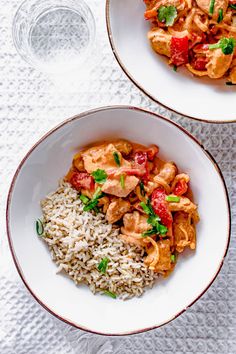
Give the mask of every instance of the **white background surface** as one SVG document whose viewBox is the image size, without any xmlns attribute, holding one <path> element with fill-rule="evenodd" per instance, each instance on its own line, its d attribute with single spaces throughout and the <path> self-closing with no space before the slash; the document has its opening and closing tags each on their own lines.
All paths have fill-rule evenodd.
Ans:
<svg viewBox="0 0 236 354">
<path fill-rule="evenodd" d="M 0 272 L 0 354 L 95 354 L 108 353 L 131 354 L 135 353 L 176 354 L 188 353 L 231 354 L 236 353 L 236 250 L 235 232 L 236 194 L 236 124 L 218 125 L 199 123 L 173 114 L 156 105 L 144 96 L 124 75 L 112 55 L 105 32 L 104 1 L 98 0 L 89 1 L 97 18 L 97 25 L 101 32 L 100 42 L 101 46 L 101 57 L 95 58 L 96 64 L 93 70 L 82 82 L 74 76 L 72 81 L 67 77 L 63 79 L 63 85 L 31 68 L 18 56 L 12 43 L 11 34 L 11 22 L 19 1 L 1 0 L 0 27 L 0 68 L 1 72 L 0 87 L 0 182 L 1 199 Z M 118 338 L 109 338 L 94 336 L 74 329 L 54 318 L 38 305 L 25 288 L 20 279 L 12 262 L 6 238 L 5 227 L 5 211 L 6 195 L 14 172 L 21 159 L 32 145 L 47 131 L 66 118 L 88 109 L 109 104 L 129 104 L 143 107 L 165 115 L 176 121 L 196 136 L 213 155 L 219 164 L 225 176 L 230 195 L 232 207 L 233 227 L 231 244 L 225 264 L 215 283 L 195 305 L 179 318 L 165 327 L 146 333 L 130 337 Z"/>
</svg>

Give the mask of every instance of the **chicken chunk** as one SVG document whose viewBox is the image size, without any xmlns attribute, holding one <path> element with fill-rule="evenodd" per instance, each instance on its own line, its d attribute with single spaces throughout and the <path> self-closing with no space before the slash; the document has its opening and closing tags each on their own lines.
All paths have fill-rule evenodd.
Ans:
<svg viewBox="0 0 236 354">
<path fill-rule="evenodd" d="M 174 232 L 174 241 L 176 249 L 179 253 L 183 251 L 185 247 L 190 247 L 190 249 L 195 249 L 196 245 L 196 234 L 194 224 L 192 224 L 191 216 L 192 215 L 184 212 L 176 212 L 174 216 L 173 230 Z"/>
<path fill-rule="evenodd" d="M 222 9 L 223 11 L 223 16 L 224 16 L 227 10 L 228 6 L 228 0 L 215 0 L 213 16 L 209 12 L 211 0 L 196 0 L 197 4 L 201 10 L 205 12 L 208 16 L 212 16 L 213 19 L 217 21 L 219 14 L 219 10 Z"/>
<path fill-rule="evenodd" d="M 120 198 L 111 202 L 108 207 L 106 214 L 106 218 L 109 223 L 114 223 L 121 219 L 125 213 L 127 213 L 130 209 L 130 203 Z"/>
<path fill-rule="evenodd" d="M 169 209 L 172 212 L 183 211 L 187 213 L 195 213 L 197 210 L 197 205 L 196 205 L 187 198 L 185 197 L 180 197 L 180 201 L 178 202 L 170 202 L 168 203 Z"/>
<path fill-rule="evenodd" d="M 148 39 L 150 40 L 151 44 L 152 47 L 154 51 L 160 54 L 170 57 L 171 54 L 170 51 L 171 35 L 167 33 L 163 30 L 158 28 L 152 28 L 148 33 Z"/>
<path fill-rule="evenodd" d="M 159 174 L 154 177 L 154 182 L 158 185 L 156 186 L 160 186 L 164 187 L 164 188 L 169 195 L 170 191 L 170 187 L 169 184 L 173 181 L 177 173 L 177 169 L 176 165 L 172 162 L 168 162 L 164 164 L 159 173 Z"/>
<path fill-rule="evenodd" d="M 220 78 L 226 73 L 230 66 L 233 58 L 233 53 L 231 54 L 225 55 L 220 48 L 212 50 L 208 50 L 207 55 L 209 61 L 206 66 L 208 76 L 211 78 L 215 79 Z"/>
<path fill-rule="evenodd" d="M 129 162 L 122 157 L 121 153 L 117 150 L 113 144 L 105 144 L 97 146 L 88 149 L 82 152 L 82 156 L 84 163 L 84 167 L 88 173 L 92 173 L 94 171 L 98 169 L 109 170 L 107 169 L 117 168 L 117 166 L 116 162 L 114 158 L 114 153 L 116 153 L 119 159 L 121 167 L 125 167 L 130 168 L 131 166 L 130 162 Z"/>
<path fill-rule="evenodd" d="M 125 140 L 116 140 L 118 141 L 111 142 L 114 146 L 121 154 L 125 155 L 129 155 L 131 152 L 133 148 L 131 143 Z"/>
<path fill-rule="evenodd" d="M 130 194 L 129 193 L 133 191 L 138 184 L 139 183 L 139 179 L 137 177 L 133 176 L 126 176 L 125 179 L 124 183 L 124 187 L 122 187 L 119 176 L 115 176 L 111 178 L 108 178 L 102 187 L 102 192 L 110 194 L 119 197 L 126 197 Z"/>
<path fill-rule="evenodd" d="M 122 234 L 136 238 L 142 238 L 142 234 L 152 228 L 152 226 L 151 225 L 147 223 L 147 217 L 146 215 L 142 215 L 137 211 L 132 212 L 134 213 L 129 213 L 125 214 L 123 218 L 123 222 L 124 226 L 121 229 Z"/>
<path fill-rule="evenodd" d="M 157 241 L 156 244 L 158 248 L 158 259 L 156 259 L 156 262 L 155 267 L 153 270 L 157 273 L 159 273 L 164 274 L 172 269 L 171 259 L 170 240 L 160 240 L 162 241 Z M 144 263 L 149 266 L 153 261 L 156 254 L 154 245 L 152 243 L 151 245 L 147 250 L 148 255 L 145 260 Z"/>
</svg>

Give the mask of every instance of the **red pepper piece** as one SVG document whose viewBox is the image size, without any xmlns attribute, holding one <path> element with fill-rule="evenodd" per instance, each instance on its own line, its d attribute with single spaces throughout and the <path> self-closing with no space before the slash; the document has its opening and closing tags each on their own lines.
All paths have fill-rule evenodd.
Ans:
<svg viewBox="0 0 236 354">
<path fill-rule="evenodd" d="M 158 188 L 154 190 L 151 197 L 151 204 L 155 213 L 156 214 L 160 217 L 162 224 L 164 224 L 167 228 L 171 227 L 173 220 L 172 215 L 168 207 L 168 204 L 166 200 L 166 194 L 163 188 Z"/>
<path fill-rule="evenodd" d="M 148 165 L 148 157 L 147 152 L 141 151 L 137 151 L 134 156 L 135 168 L 141 169 L 143 173 L 142 179 L 145 183 L 147 182 L 149 178 Z"/>
<path fill-rule="evenodd" d="M 188 56 L 189 44 L 188 37 L 186 36 L 181 38 L 175 37 L 172 36 L 171 41 L 170 49 L 171 53 L 171 63 L 177 66 L 188 63 L 189 60 Z"/>
<path fill-rule="evenodd" d="M 192 65 L 195 70 L 204 71 L 206 70 L 206 65 L 208 62 L 208 58 L 204 57 L 200 57 L 196 58 L 193 62 Z"/>
<path fill-rule="evenodd" d="M 182 179 L 177 182 L 173 191 L 173 195 L 174 194 L 178 196 L 180 196 L 186 193 L 188 189 L 188 185 L 186 181 L 183 179 Z"/>
<path fill-rule="evenodd" d="M 81 172 L 74 172 L 71 177 L 69 181 L 76 190 L 78 190 L 82 188 L 89 190 L 93 190 L 94 188 L 94 178 L 87 173 Z"/>
</svg>

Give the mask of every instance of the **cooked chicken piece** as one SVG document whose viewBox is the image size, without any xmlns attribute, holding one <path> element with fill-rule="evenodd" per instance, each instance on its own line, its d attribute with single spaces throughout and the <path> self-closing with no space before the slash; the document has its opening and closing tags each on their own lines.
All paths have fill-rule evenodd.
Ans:
<svg viewBox="0 0 236 354">
<path fill-rule="evenodd" d="M 137 211 L 132 212 L 134 213 L 126 213 L 123 218 L 123 222 L 124 226 L 122 227 L 121 228 L 121 232 L 122 234 L 136 238 L 142 238 L 142 234 L 152 228 L 152 226 L 151 225 L 147 223 L 147 218 L 148 219 L 146 215 L 142 215 Z"/>
<path fill-rule="evenodd" d="M 178 202 L 169 202 L 168 204 L 170 212 L 183 211 L 187 213 L 195 213 L 197 210 L 197 205 L 196 205 L 187 198 L 185 197 L 180 197 L 180 201 Z"/>
<path fill-rule="evenodd" d="M 192 224 L 192 219 L 190 214 L 183 212 L 176 212 L 174 216 L 173 228 L 174 232 L 174 240 L 176 248 L 176 249 L 179 253 L 183 251 L 185 247 L 190 247 L 190 249 L 195 249 L 196 247 L 196 234 L 194 224 Z"/>
<path fill-rule="evenodd" d="M 110 204 L 109 198 L 107 196 L 103 196 L 105 197 L 100 198 L 98 202 L 98 206 L 101 207 L 102 205 L 103 209 L 103 213 L 106 213 L 108 208 Z"/>
<path fill-rule="evenodd" d="M 150 196 L 154 190 L 155 189 L 158 187 L 158 183 L 152 182 L 153 181 L 148 181 L 148 182 L 144 188 L 147 195 L 148 196 Z"/>
<path fill-rule="evenodd" d="M 147 236 L 146 241 L 150 242 L 150 245 L 146 247 L 147 256 L 144 261 L 144 263 L 148 266 L 150 270 L 155 270 L 155 268 L 159 260 L 159 248 L 156 241 L 151 238 L 152 237 L 148 237 Z"/>
<path fill-rule="evenodd" d="M 84 167 L 84 163 L 82 157 L 81 152 L 78 152 L 78 153 L 74 155 L 73 160 L 73 166 L 79 171 L 85 171 Z"/>
<path fill-rule="evenodd" d="M 229 76 L 229 81 L 233 83 L 234 84 L 236 84 L 236 66 L 234 66 L 231 70 Z"/>
<path fill-rule="evenodd" d="M 108 207 L 106 214 L 106 218 L 109 223 L 114 223 L 121 219 L 125 213 L 127 213 L 130 209 L 130 203 L 120 198 L 111 202 L 109 206 Z"/>
<path fill-rule="evenodd" d="M 170 241 L 168 240 L 161 240 L 156 242 L 158 249 L 158 259 L 155 265 L 154 271 L 158 273 L 160 273 L 164 274 L 172 269 L 171 258 Z M 152 246 L 148 249 L 147 250 L 148 255 L 145 261 L 145 265 L 148 262 L 150 262 L 151 257 L 149 256 L 154 254 L 153 243 Z"/>
<path fill-rule="evenodd" d="M 88 173 L 92 173 L 94 171 L 98 169 L 109 170 L 107 169 L 117 168 L 117 166 L 116 162 L 114 158 L 114 153 L 116 153 L 119 159 L 121 167 L 125 167 L 130 168 L 131 166 L 130 162 L 129 162 L 123 158 L 120 152 L 115 148 L 113 144 L 105 144 L 97 146 L 88 149 L 84 151 L 81 152 L 84 163 L 84 167 Z"/>
<path fill-rule="evenodd" d="M 221 48 L 217 48 L 219 49 L 208 50 L 207 55 L 209 59 L 209 61 L 206 66 L 208 76 L 211 78 L 215 79 L 220 78 L 226 73 L 230 66 L 233 58 L 234 53 L 226 55 L 222 52 Z"/>
<path fill-rule="evenodd" d="M 132 149 L 133 149 L 132 144 L 125 140 L 119 140 L 111 142 L 114 146 L 121 154 L 125 155 L 129 155 L 131 153 Z"/>
<path fill-rule="evenodd" d="M 134 237 L 121 234 L 119 236 L 124 242 L 132 245 L 136 245 L 136 246 L 144 248 L 146 245 L 145 239 L 139 238 L 139 239 Z"/>
<path fill-rule="evenodd" d="M 169 195 L 170 191 L 170 187 L 169 184 L 173 181 L 177 173 L 177 169 L 176 165 L 172 162 L 168 162 L 164 164 L 160 171 L 158 175 L 154 177 L 154 182 L 157 183 L 157 186 L 161 186 L 164 187 L 164 188 Z"/>
<path fill-rule="evenodd" d="M 228 0 L 215 0 L 213 16 L 209 12 L 211 0 L 196 0 L 197 4 L 201 10 L 205 12 L 208 16 L 212 17 L 213 19 L 217 21 L 219 14 L 219 10 L 222 9 L 223 11 L 223 16 L 224 16 L 227 10 L 228 6 Z"/>
<path fill-rule="evenodd" d="M 139 179 L 134 176 L 125 176 L 124 187 L 125 188 L 122 187 L 119 176 L 115 176 L 112 178 L 108 178 L 102 187 L 102 192 L 117 196 L 118 197 L 127 197 L 130 192 L 133 191 L 138 184 L 139 183 Z"/>
<path fill-rule="evenodd" d="M 164 30 L 157 28 L 152 28 L 148 33 L 148 39 L 150 40 L 151 44 L 152 47 L 154 51 L 160 54 L 170 57 L 170 48 L 171 38 L 172 36 L 164 31 Z"/>
</svg>

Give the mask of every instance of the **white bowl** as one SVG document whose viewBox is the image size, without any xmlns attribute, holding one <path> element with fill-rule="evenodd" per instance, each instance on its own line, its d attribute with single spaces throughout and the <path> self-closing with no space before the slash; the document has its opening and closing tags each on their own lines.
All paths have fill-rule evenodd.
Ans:
<svg viewBox="0 0 236 354">
<path fill-rule="evenodd" d="M 230 213 L 227 192 L 222 175 L 216 164 L 196 139 L 174 123 L 164 118 L 143 110 L 131 107 L 108 107 L 87 112 L 65 121 L 47 134 L 32 148 L 20 164 L 13 179 L 9 192 L 7 208 L 7 227 L 10 246 L 17 269 L 27 288 L 40 304 L 57 317 L 81 329 L 101 334 L 121 335 L 145 331 L 162 325 L 177 317 L 199 298 L 207 290 L 220 270 L 227 251 L 230 235 Z M 100 140 L 120 137 L 145 144 L 157 144 L 160 148 L 160 155 L 165 159 L 175 161 L 181 170 L 187 172 L 191 177 L 191 185 L 199 210 L 201 220 L 197 227 L 197 252 L 188 252 L 180 258 L 175 270 L 169 278 L 159 280 L 153 289 L 149 290 L 140 298 L 135 298 L 127 301 L 115 300 L 105 296 L 93 295 L 86 286 L 77 286 L 68 277 L 56 274 L 56 265 L 52 262 L 48 249 L 35 233 L 35 220 L 41 216 L 40 200 L 57 188 L 58 179 L 64 176 L 71 163 L 73 155 L 78 148 Z"/>
<path fill-rule="evenodd" d="M 113 52 L 117 60 L 121 67 L 127 75 L 141 90 L 158 103 L 166 107 L 171 110 L 189 117 L 210 122 L 229 122 L 236 121 L 236 113 L 233 107 L 233 103 L 236 97 L 236 86 L 225 86 L 226 79 L 216 80 L 194 77 L 184 68 L 180 68 L 175 73 L 168 64 L 168 60 L 162 56 L 155 53 L 152 49 L 147 38 L 147 33 L 150 27 L 150 23 L 144 20 L 145 5 L 143 0 L 107 0 L 106 11 L 107 27 L 109 37 Z"/>
</svg>

